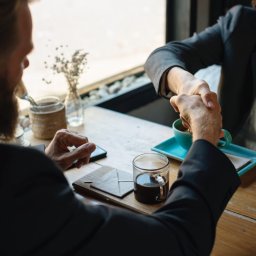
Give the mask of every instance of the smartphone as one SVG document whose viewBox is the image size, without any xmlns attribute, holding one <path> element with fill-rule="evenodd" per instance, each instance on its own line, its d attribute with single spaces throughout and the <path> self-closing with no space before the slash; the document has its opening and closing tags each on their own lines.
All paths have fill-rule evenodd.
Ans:
<svg viewBox="0 0 256 256">
<path fill-rule="evenodd" d="M 107 151 L 100 147 L 96 145 L 96 148 L 92 153 L 90 157 L 89 163 L 90 162 L 92 162 L 103 158 L 107 156 Z M 77 160 L 76 160 L 68 169 L 74 168 L 77 161 Z M 75 147 L 70 147 L 69 149 L 70 151 L 74 150 Z"/>
<path fill-rule="evenodd" d="M 90 157 L 89 163 L 90 162 L 92 162 L 106 157 L 107 155 L 107 151 L 104 149 L 96 145 L 96 148 L 92 153 Z"/>
</svg>

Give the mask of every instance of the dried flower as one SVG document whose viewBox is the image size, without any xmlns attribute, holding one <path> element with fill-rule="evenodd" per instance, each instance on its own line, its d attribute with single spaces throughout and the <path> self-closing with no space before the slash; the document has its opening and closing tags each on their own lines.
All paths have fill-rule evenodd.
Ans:
<svg viewBox="0 0 256 256">
<path fill-rule="evenodd" d="M 87 57 L 88 53 L 85 52 L 81 49 L 75 51 L 71 56 L 71 58 L 66 58 L 66 57 L 62 50 L 63 50 L 64 45 L 60 45 L 60 46 L 55 48 L 55 49 L 57 53 L 54 58 L 54 63 L 50 66 L 45 60 L 44 64 L 46 69 L 50 69 L 54 71 L 54 74 L 58 74 L 63 73 L 63 74 L 67 81 L 70 91 L 71 89 L 74 93 L 77 89 L 77 86 L 81 75 L 84 71 L 85 68 L 87 64 Z M 52 83 L 44 78 L 42 80 L 47 84 L 48 84 Z"/>
</svg>

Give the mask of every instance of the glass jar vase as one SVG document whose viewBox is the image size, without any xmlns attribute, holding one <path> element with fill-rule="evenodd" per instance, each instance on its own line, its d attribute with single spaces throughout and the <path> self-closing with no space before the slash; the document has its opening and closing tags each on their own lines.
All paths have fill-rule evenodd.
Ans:
<svg viewBox="0 0 256 256">
<path fill-rule="evenodd" d="M 84 121 L 84 109 L 83 102 L 77 90 L 73 89 L 69 89 L 65 99 L 66 117 L 67 123 L 69 127 L 77 127 L 83 125 Z"/>
<path fill-rule="evenodd" d="M 66 118 L 65 113 L 65 106 L 58 97 L 52 96 L 46 96 L 42 98 L 37 100 L 36 101 L 36 105 L 31 105 L 29 110 L 29 114 L 30 118 L 32 131 L 35 138 L 48 140 L 53 138 L 55 134 L 58 130 L 67 128 Z"/>
</svg>

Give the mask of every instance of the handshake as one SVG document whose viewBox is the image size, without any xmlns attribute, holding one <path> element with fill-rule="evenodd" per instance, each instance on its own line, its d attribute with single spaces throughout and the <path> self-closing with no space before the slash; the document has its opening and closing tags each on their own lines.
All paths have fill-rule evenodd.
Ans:
<svg viewBox="0 0 256 256">
<path fill-rule="evenodd" d="M 222 129 L 222 121 L 221 110 L 220 106 L 217 101 L 217 95 L 211 92 L 211 102 L 213 103 L 211 107 L 206 106 L 199 95 L 185 95 L 173 96 L 170 100 L 171 104 L 175 110 L 175 111 L 180 113 L 180 119 L 176 120 L 173 124 L 173 129 L 176 139 L 181 146 L 187 150 L 191 146 L 192 142 L 201 139 L 206 140 L 216 146 L 220 138 L 224 136 L 227 144 L 231 142 L 232 138 L 228 131 Z"/>
</svg>

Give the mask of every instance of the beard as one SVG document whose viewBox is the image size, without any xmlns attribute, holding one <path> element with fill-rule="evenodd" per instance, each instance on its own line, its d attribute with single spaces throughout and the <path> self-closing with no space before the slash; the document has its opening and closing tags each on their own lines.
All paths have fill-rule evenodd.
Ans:
<svg viewBox="0 0 256 256">
<path fill-rule="evenodd" d="M 14 138 L 15 134 L 16 127 L 18 122 L 18 106 L 17 99 L 14 92 L 13 88 L 6 79 L 0 77 L 0 135 L 1 139 L 8 141 Z"/>
</svg>

